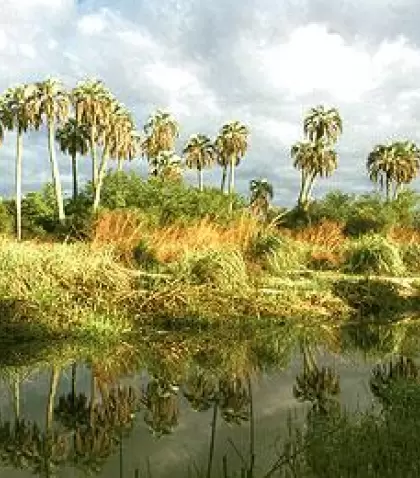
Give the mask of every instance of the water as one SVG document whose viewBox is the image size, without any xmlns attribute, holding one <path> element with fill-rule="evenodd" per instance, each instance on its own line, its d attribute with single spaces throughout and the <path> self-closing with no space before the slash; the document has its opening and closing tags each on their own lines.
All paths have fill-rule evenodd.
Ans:
<svg viewBox="0 0 420 478">
<path fill-rule="evenodd" d="M 89 473 L 108 478 L 160 477 L 167 478 L 207 476 L 211 456 L 211 477 L 240 476 L 240 469 L 253 467 L 253 477 L 264 477 L 282 453 L 291 416 L 294 426 L 302 427 L 314 403 L 337 400 L 349 411 L 369 409 L 375 401 L 369 383 L 375 364 L 388 362 L 393 355 L 417 358 L 420 329 L 416 324 L 395 323 L 381 326 L 366 325 L 342 329 L 330 325 L 269 327 L 260 329 L 223 329 L 184 333 L 160 333 L 149 331 L 134 341 L 101 348 L 74 344 L 33 345 L 2 352 L 0 356 L 0 413 L 2 424 L 0 435 L 0 478 L 19 478 L 37 476 L 81 477 Z M 300 395 L 322 394 L 311 401 L 298 401 L 299 376 L 314 370 L 322 371 L 324 366 L 323 385 L 300 386 Z"/>
</svg>

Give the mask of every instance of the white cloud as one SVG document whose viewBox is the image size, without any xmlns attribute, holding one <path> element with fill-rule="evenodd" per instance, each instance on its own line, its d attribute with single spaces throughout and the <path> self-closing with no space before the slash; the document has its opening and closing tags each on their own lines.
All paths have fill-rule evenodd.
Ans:
<svg viewBox="0 0 420 478">
<path fill-rule="evenodd" d="M 83 77 L 91 75 L 102 78 L 127 106 L 133 108 L 140 126 L 154 107 L 169 107 L 182 123 L 182 141 L 195 130 L 215 134 L 224 121 L 236 118 L 249 124 L 252 134 L 249 154 L 238 172 L 239 183 L 246 187 L 250 177 L 270 174 L 273 180 L 283 181 L 276 189 L 288 194 L 298 189 L 299 177 L 292 168 L 289 153 L 291 143 L 301 138 L 302 117 L 306 109 L 318 103 L 334 105 L 340 109 L 344 122 L 344 132 L 339 145 L 341 167 L 334 176 L 334 185 L 353 191 L 365 185 L 364 159 L 373 145 L 390 137 L 409 136 L 420 142 L 420 40 L 414 20 L 420 13 L 420 6 L 407 0 L 399 11 L 397 2 L 364 2 L 348 0 L 339 8 L 324 0 L 294 0 L 281 5 L 274 0 L 245 0 L 241 2 L 216 0 L 210 3 L 199 0 L 162 0 L 158 3 L 121 0 L 117 3 L 110 0 L 3 0 L 0 22 L 0 89 L 21 81 L 30 81 L 50 75 L 61 76 L 70 86 Z M 14 140 L 10 137 L 0 152 L 0 174 L 6 181 L 10 192 L 13 181 L 12 159 Z M 42 138 L 31 160 L 37 164 L 41 159 L 44 143 Z M 26 151 L 31 150 L 32 138 L 25 142 Z"/>
</svg>

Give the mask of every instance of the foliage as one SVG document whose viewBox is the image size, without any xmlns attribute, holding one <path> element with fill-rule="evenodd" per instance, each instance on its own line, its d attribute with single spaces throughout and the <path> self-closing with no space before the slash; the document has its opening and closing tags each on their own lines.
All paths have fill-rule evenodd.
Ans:
<svg viewBox="0 0 420 478">
<path fill-rule="evenodd" d="M 232 290 L 237 289 L 242 291 L 248 289 L 248 278 L 246 265 L 241 254 L 235 251 L 213 251 L 209 251 L 193 254 L 185 257 L 180 265 L 180 269 L 188 280 L 195 284 L 208 284 L 223 290 Z"/>
<path fill-rule="evenodd" d="M 362 238 L 350 245 L 347 251 L 343 268 L 348 273 L 360 274 L 395 275 L 393 276 L 403 275 L 405 268 L 398 247 L 387 241 L 387 239 L 379 235 L 370 235 Z"/>
</svg>

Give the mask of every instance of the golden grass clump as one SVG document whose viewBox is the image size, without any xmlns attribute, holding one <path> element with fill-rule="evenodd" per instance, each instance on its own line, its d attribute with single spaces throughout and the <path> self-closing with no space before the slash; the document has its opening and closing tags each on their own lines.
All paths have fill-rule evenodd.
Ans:
<svg viewBox="0 0 420 478">
<path fill-rule="evenodd" d="M 162 262 L 173 262 L 181 259 L 186 254 L 211 250 L 225 250 L 227 249 L 244 251 L 253 237 L 261 227 L 255 219 L 244 216 L 227 226 L 223 226 L 215 223 L 208 219 L 201 220 L 191 225 L 185 226 L 175 225 L 153 230 L 148 237 L 148 242 L 152 245 L 158 259 Z"/>
<path fill-rule="evenodd" d="M 420 243 L 420 230 L 410 227 L 393 226 L 388 233 L 387 238 L 391 241 L 395 243 L 402 244 L 416 244 Z"/>
<path fill-rule="evenodd" d="M 319 223 L 291 233 L 292 238 L 298 241 L 320 246 L 330 249 L 336 249 L 342 246 L 346 239 L 344 232 L 345 224 L 326 220 L 324 220 Z"/>
</svg>

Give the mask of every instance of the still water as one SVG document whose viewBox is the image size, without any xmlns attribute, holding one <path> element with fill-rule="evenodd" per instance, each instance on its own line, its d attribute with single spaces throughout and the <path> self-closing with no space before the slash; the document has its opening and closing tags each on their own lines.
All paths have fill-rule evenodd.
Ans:
<svg viewBox="0 0 420 478">
<path fill-rule="evenodd" d="M 1 353 L 0 382 L 0 478 L 21 478 L 33 476 L 60 477 L 98 476 L 107 478 L 172 477 L 294 476 L 273 469 L 289 436 L 289 425 L 303 429 L 309 411 L 320 404 L 335 401 L 349 411 L 369 409 L 375 402 L 370 383 L 374 367 L 398 356 L 417 358 L 420 329 L 416 324 L 395 323 L 381 326 L 367 325 L 342 328 L 330 326 L 286 326 L 275 328 L 205 331 L 191 333 L 147 332 L 135 340 L 101 348 L 73 344 L 30 347 Z"/>
</svg>

